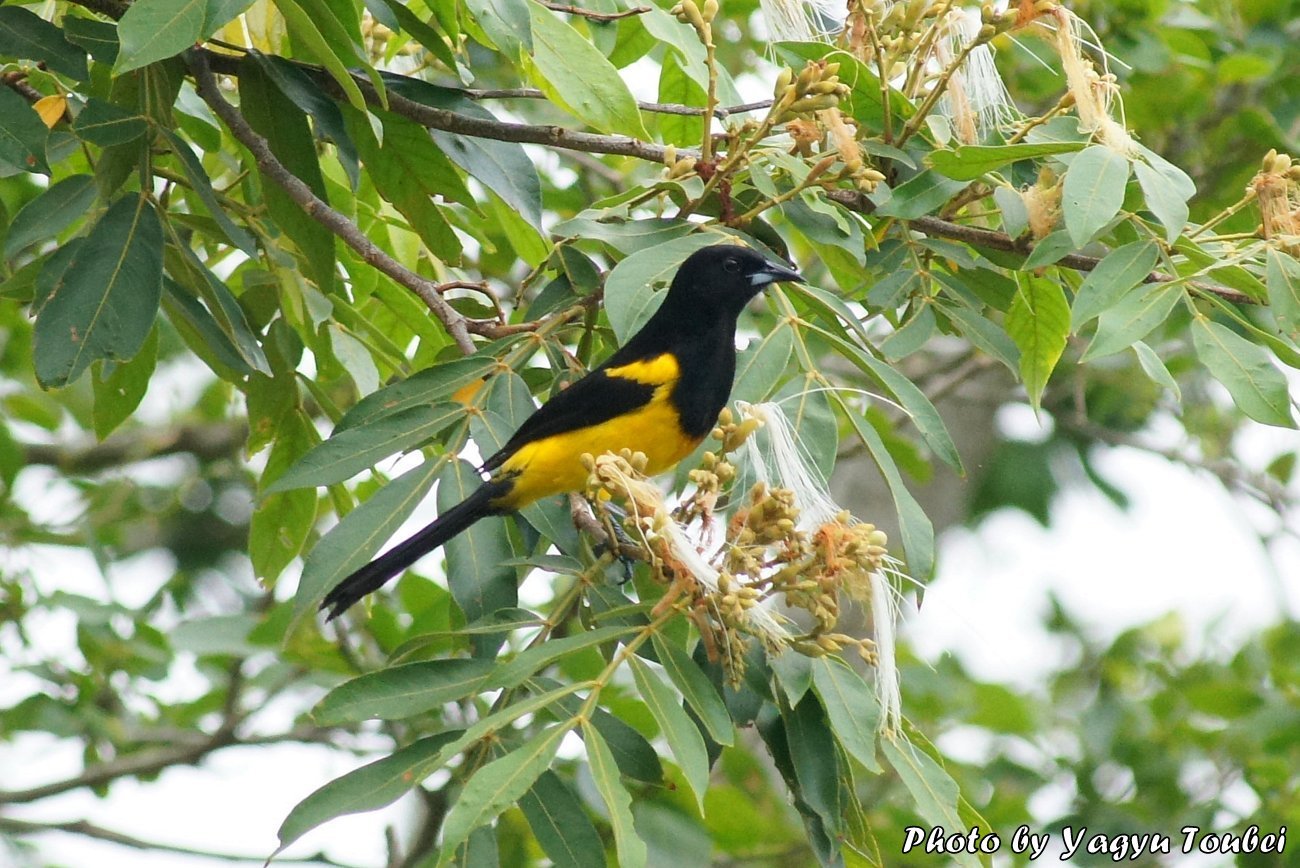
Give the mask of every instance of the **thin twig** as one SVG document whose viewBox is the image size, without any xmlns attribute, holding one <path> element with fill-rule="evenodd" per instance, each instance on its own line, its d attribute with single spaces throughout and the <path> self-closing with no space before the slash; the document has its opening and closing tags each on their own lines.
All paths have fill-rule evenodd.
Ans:
<svg viewBox="0 0 1300 868">
<path fill-rule="evenodd" d="M 608 22 L 651 12 L 651 7 L 645 6 L 637 6 L 623 11 L 610 13 L 564 4 L 542 0 L 541 5 L 553 11 L 574 15 L 601 22 Z"/>
<path fill-rule="evenodd" d="M 906 221 L 907 227 L 932 237 L 941 237 L 964 242 L 976 247 L 982 247 L 1027 255 L 1033 250 L 1033 244 L 1012 238 L 1008 234 L 976 227 L 965 226 L 933 217 L 921 217 Z M 1165 272 L 1153 271 L 1143 279 L 1144 283 L 1182 282 L 1190 288 L 1241 304 L 1259 304 L 1258 300 L 1242 292 L 1216 284 L 1188 280 Z M 850 190 L 833 190 L 826 194 L 828 198 L 858 213 L 869 214 L 874 212 L 875 206 L 863 193 Z M 1072 253 L 1063 257 L 1054 264 L 1080 271 L 1092 271 L 1100 264 L 1101 258 Z"/>
<path fill-rule="evenodd" d="M 437 291 L 437 282 L 416 273 L 395 260 L 364 235 L 356 225 L 317 196 L 308 185 L 287 169 L 273 153 L 268 142 L 253 129 L 242 115 L 222 94 L 203 51 L 192 50 L 186 53 L 190 69 L 195 79 L 198 94 L 254 157 L 263 175 L 282 189 L 308 215 L 352 247 L 366 262 L 416 294 L 442 323 L 458 347 L 468 355 L 476 350 L 465 320 Z"/>
<path fill-rule="evenodd" d="M 106 828 L 83 820 L 63 822 L 38 822 L 9 817 L 0 817 L 0 832 L 13 835 L 25 835 L 55 832 L 74 834 L 139 850 L 168 853 L 234 862 L 265 863 L 265 856 L 245 855 L 187 847 L 142 839 Z M 337 861 L 321 853 L 313 856 L 299 857 L 276 857 L 277 863 L 305 864 L 331 866 L 335 868 L 350 868 L 349 864 Z"/>
</svg>

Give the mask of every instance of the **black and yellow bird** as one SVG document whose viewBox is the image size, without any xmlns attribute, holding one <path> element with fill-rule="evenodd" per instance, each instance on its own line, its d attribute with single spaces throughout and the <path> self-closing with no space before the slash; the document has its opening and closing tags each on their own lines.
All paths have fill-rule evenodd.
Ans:
<svg viewBox="0 0 1300 868">
<path fill-rule="evenodd" d="M 747 302 L 772 282 L 802 280 L 796 271 L 771 262 L 755 251 L 732 244 L 719 244 L 696 251 L 682 263 L 660 308 L 630 340 L 601 365 L 553 397 L 533 413 L 501 449 L 486 460 L 481 469 L 492 474 L 479 488 L 417 533 L 350 575 L 330 591 L 321 604 L 331 619 L 482 518 L 512 512 L 546 496 L 582 489 L 589 476 L 579 456 L 628 449 L 646 454 L 648 474 L 663 472 L 690 454 L 711 431 L 731 392 L 736 366 L 735 333 L 738 317 Z"/>
</svg>

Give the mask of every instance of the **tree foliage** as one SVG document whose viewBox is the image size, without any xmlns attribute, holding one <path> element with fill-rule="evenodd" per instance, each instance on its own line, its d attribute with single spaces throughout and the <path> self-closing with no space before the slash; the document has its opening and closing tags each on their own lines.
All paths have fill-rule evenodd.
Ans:
<svg viewBox="0 0 1300 868">
<path fill-rule="evenodd" d="M 81 747 L 83 774 L 0 795 L 0 809 L 154 774 L 234 745 L 308 741 L 349 749 L 362 731 L 387 745 L 292 808 L 278 833 L 283 849 L 331 819 L 421 793 L 424 819 L 392 864 L 444 859 L 477 864 L 707 864 L 710 851 L 745 864 L 888 864 L 908 824 L 997 827 L 1031 821 L 1030 797 L 1071 777 L 1076 801 L 1056 822 L 1112 827 L 1235 810 L 1218 793 L 1188 793 L 1185 772 L 1206 766 L 1251 788 L 1260 824 L 1297 823 L 1295 625 L 1280 625 L 1229 659 L 1183 662 L 1175 623 L 1163 620 L 1097 648 L 1061 610 L 1052 627 L 1081 648 L 1081 665 L 1052 679 L 1040 704 L 946 663 L 927 671 L 902 650 L 905 722 L 898 723 L 856 664 L 883 660 L 849 616 L 851 589 L 815 533 L 766 538 L 755 515 L 791 504 L 750 494 L 733 423 L 674 478 L 689 510 L 729 529 L 724 579 L 779 539 L 802 570 L 735 589 L 690 586 L 658 533 L 621 544 L 643 560 L 626 583 L 609 517 L 561 499 L 480 524 L 445 547 L 445 571 L 429 561 L 328 632 L 314 615 L 327 589 L 377 553 L 432 492 L 447 507 L 478 483 L 465 449 L 493 452 L 536 404 L 628 337 L 653 311 L 678 263 L 704 244 L 741 243 L 800 264 L 810 284 L 773 290 L 745 314 L 735 399 L 779 402 L 818 473 L 878 474 L 890 506 L 854 504 L 863 520 L 891 528 L 889 561 L 871 524 L 853 525 L 871 573 L 895 564 L 922 585 L 935 571 L 935 525 L 915 491 L 936 475 L 972 473 L 970 515 L 1017 506 L 1047 522 L 1062 450 L 1117 499 L 1090 459 L 1101 445 L 1148 447 L 1147 426 L 1173 419 L 1189 448 L 1161 454 L 1214 471 L 1231 490 L 1286 515 L 1295 449 L 1254 470 L 1232 465 L 1234 438 L 1258 424 L 1295 428 L 1292 372 L 1300 363 L 1300 165 L 1291 163 L 1300 109 L 1285 87 L 1299 72 L 1292 3 L 1253 4 L 1217 22 L 1193 5 L 1021 3 L 1004 12 L 941 2 L 854 3 L 832 34 L 750 2 L 572 6 L 533 0 L 206 0 L 62 0 L 0 6 L 0 361 L 0 523 L 20 553 L 3 566 L 1 638 L 25 693 L 0 712 L 5 738 L 43 731 Z M 1046 444 L 1000 441 L 982 470 L 963 460 L 940 399 L 988 369 L 1002 369 L 1000 401 L 1028 404 L 1054 431 Z M 980 768 L 949 758 L 929 740 L 959 725 L 982 729 L 993 744 Z M 752 638 L 758 596 L 807 611 L 784 641 Z M 33 633 L 56 612 L 75 614 L 74 653 L 48 652 Z M 89 553 L 103 582 L 64 582 L 50 545 Z M 158 687 L 196 660 L 202 691 L 183 702 Z M 291 703 L 298 720 L 267 736 L 257 710 L 273 700 Z M 622 469 L 593 481 L 635 507 L 645 503 Z M 61 827 L 4 814 L 0 832 L 21 836 Z M 1120 808 L 1107 778 L 1124 767 L 1139 795 Z M 881 586 L 855 592 L 882 630 Z M 1005 102 L 989 45 L 1017 100 Z M 108 829 L 62 829 L 113 840 Z M 138 556 L 164 550 L 174 566 Z"/>
</svg>

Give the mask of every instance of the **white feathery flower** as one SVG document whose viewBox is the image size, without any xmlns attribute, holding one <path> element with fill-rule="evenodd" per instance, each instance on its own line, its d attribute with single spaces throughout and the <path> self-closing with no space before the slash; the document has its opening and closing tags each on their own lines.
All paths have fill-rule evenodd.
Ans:
<svg viewBox="0 0 1300 868">
<path fill-rule="evenodd" d="M 976 144 L 992 131 L 1003 127 L 1016 120 L 1019 114 L 995 65 L 991 48 L 986 44 L 972 49 L 958 70 L 953 73 L 939 105 L 940 112 L 949 118 L 959 138 L 966 144 Z M 936 41 L 935 56 L 940 66 L 946 68 L 979 34 L 982 25 L 979 8 L 968 7 L 951 10 L 944 20 L 944 34 Z"/>
<path fill-rule="evenodd" d="M 757 445 L 758 436 L 749 436 L 744 445 L 747 460 L 759 481 L 791 490 L 800 511 L 798 525 L 801 530 L 814 531 L 825 524 L 839 520 L 844 511 L 830 496 L 827 482 L 798 442 L 793 427 L 779 403 L 770 402 L 754 405 L 740 402 L 741 411 L 762 421 L 769 445 L 768 455 Z M 882 710 L 880 731 L 896 732 L 901 722 L 901 691 L 895 651 L 896 629 L 900 614 L 899 601 L 902 594 L 889 580 L 888 572 L 906 579 L 897 568 L 898 561 L 887 557 L 885 569 L 870 573 L 871 610 L 877 658 L 875 676 L 877 698 Z"/>
<path fill-rule="evenodd" d="M 847 5 L 840 0 L 760 0 L 760 7 L 773 41 L 828 42 L 831 36 L 842 28 L 847 12 Z"/>
</svg>

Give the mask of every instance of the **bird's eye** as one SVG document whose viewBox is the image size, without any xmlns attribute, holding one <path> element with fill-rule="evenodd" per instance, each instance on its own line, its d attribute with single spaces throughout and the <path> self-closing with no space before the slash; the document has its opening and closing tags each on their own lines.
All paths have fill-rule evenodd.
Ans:
<svg viewBox="0 0 1300 868">
<path fill-rule="evenodd" d="M 740 271 L 740 261 L 734 258 L 727 258 L 723 264 L 724 270 L 730 273 L 736 273 Z"/>
</svg>

